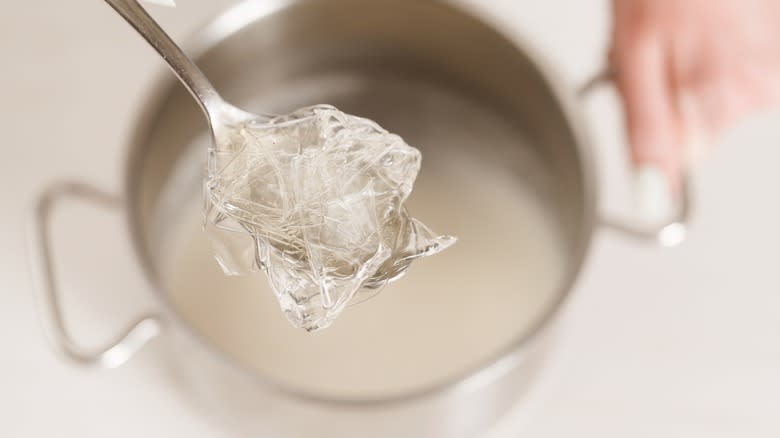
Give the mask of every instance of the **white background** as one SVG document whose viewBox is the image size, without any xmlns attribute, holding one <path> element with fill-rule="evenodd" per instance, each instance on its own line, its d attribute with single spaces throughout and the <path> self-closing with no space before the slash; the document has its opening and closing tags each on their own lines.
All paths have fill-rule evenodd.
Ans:
<svg viewBox="0 0 780 438">
<path fill-rule="evenodd" d="M 777 275 L 780 244 L 780 172 L 780 111 L 747 120 L 724 137 L 712 156 L 696 170 L 695 222 L 688 242 L 678 250 L 661 250 L 634 243 L 610 232 L 599 233 L 565 317 L 565 326 L 554 355 L 534 395 L 494 431 L 494 435 L 545 437 L 594 436 L 605 437 L 780 437 L 780 279 Z M 57 177 L 75 176 L 115 192 L 121 189 L 125 139 L 161 61 L 103 2 L 30 0 L 4 3 L 0 19 L 0 121 L 2 145 L 0 163 L 0 347 L 0 435 L 10 437 L 78 436 L 83 437 L 223 437 L 229 434 L 170 389 L 155 359 L 157 344 L 121 369 L 111 371 L 81 370 L 65 364 L 49 350 L 39 327 L 24 241 L 31 203 L 44 184 Z M 120 216 L 77 205 L 59 210 L 55 218 L 56 251 L 65 304 L 75 334 L 89 343 L 107 339 L 125 320 L 151 303 L 133 258 Z M 606 0 L 472 0 L 472 4 L 508 32 L 528 39 L 564 77 L 572 90 L 599 69 L 604 59 L 609 24 Z M 606 91 L 582 105 L 594 133 L 605 210 L 625 213 L 630 205 L 622 147 L 623 139 L 619 103 Z M 176 39 L 182 39 L 231 1 L 180 0 L 178 9 L 149 7 Z"/>
</svg>

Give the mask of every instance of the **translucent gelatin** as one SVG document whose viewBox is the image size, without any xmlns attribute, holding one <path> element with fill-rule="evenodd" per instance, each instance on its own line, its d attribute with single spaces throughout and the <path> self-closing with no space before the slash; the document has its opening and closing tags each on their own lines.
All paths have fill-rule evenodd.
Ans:
<svg viewBox="0 0 780 438">
<path fill-rule="evenodd" d="M 346 114 L 331 106 L 319 105 L 298 110 L 288 115 L 248 122 L 236 129 L 234 136 L 210 149 L 208 176 L 205 183 L 205 225 L 220 265 L 226 274 L 238 275 L 259 269 L 264 271 L 286 317 L 293 325 L 310 331 L 327 327 L 362 290 L 379 288 L 403 275 L 414 259 L 439 252 L 453 244 L 456 238 L 437 235 L 419 221 L 411 217 L 404 204 L 411 192 L 421 164 L 421 153 L 371 120 Z"/>
</svg>

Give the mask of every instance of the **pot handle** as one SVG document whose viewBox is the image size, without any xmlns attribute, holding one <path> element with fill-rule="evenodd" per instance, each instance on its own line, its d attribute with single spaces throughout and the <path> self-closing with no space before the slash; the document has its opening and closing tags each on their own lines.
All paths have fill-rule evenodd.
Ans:
<svg viewBox="0 0 780 438">
<path fill-rule="evenodd" d="M 604 227 L 621 233 L 631 238 L 660 245 L 664 247 L 673 247 L 682 243 L 686 238 L 691 215 L 692 197 L 692 186 L 689 176 L 685 174 L 683 181 L 677 214 L 667 222 L 651 226 L 647 226 L 629 222 L 624 220 L 605 217 L 601 215 L 599 221 Z M 597 88 L 614 83 L 615 74 L 613 70 L 606 69 L 589 80 L 579 90 L 578 95 L 581 99 L 586 97 Z"/>
<path fill-rule="evenodd" d="M 78 182 L 66 181 L 50 185 L 38 198 L 34 210 L 32 240 L 32 259 L 39 282 L 39 304 L 49 340 L 57 351 L 70 361 L 81 366 L 93 366 L 103 368 L 114 368 L 123 364 L 138 352 L 146 343 L 160 334 L 163 324 L 162 316 L 152 313 L 144 314 L 128 325 L 122 332 L 106 345 L 95 348 L 85 348 L 74 341 L 64 324 L 55 273 L 52 264 L 49 227 L 52 210 L 58 202 L 65 200 L 82 200 L 103 208 L 118 208 L 122 206 L 121 198 L 102 191 L 90 185 Z"/>
</svg>

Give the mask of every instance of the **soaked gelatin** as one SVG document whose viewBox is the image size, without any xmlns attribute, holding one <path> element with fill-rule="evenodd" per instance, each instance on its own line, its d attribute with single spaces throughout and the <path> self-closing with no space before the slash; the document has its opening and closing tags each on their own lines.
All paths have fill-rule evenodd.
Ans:
<svg viewBox="0 0 780 438">
<path fill-rule="evenodd" d="M 206 227 L 220 265 L 226 274 L 239 275 L 258 269 L 264 271 L 286 317 L 293 325 L 310 331 L 327 327 L 360 292 L 381 287 L 404 274 L 414 259 L 440 252 L 456 241 L 453 237 L 437 235 L 419 221 L 411 217 L 405 206 L 421 165 L 421 153 L 371 120 L 346 114 L 331 106 L 319 105 L 298 110 L 288 115 L 248 122 L 236 129 L 234 136 L 211 148 L 209 158 L 209 171 L 205 186 Z"/>
</svg>

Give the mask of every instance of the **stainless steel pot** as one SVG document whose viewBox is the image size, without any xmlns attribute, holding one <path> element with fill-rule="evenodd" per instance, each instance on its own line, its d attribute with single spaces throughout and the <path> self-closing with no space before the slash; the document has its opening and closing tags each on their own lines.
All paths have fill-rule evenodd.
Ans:
<svg viewBox="0 0 780 438">
<path fill-rule="evenodd" d="M 380 437 L 445 437 L 474 436 L 499 418 L 522 395 L 539 366 L 558 311 L 574 283 L 598 223 L 607 224 L 634 237 L 670 244 L 681 241 L 687 209 L 687 196 L 677 220 L 651 230 L 600 220 L 596 214 L 597 200 L 589 139 L 584 128 L 577 99 L 524 44 L 511 40 L 463 10 L 442 1 L 398 0 L 249 0 L 225 12 L 204 29 L 190 53 L 227 100 L 254 111 L 278 111 L 321 102 L 332 103 L 349 112 L 370 117 L 425 150 L 457 146 L 474 148 L 474 159 L 512 163 L 531 153 L 540 164 L 517 175 L 519 183 L 530 185 L 555 213 L 568 256 L 565 278 L 548 310 L 532 330 L 479 367 L 450 381 L 413 392 L 380 399 L 342 399 L 301 392 L 247 370 L 224 355 L 177 314 L 159 281 L 157 243 L 166 209 L 176 209 L 182 163 L 206 128 L 195 102 L 170 76 L 161 80 L 141 118 L 130 146 L 124 193 L 118 197 L 78 182 L 56 183 L 42 195 L 36 210 L 37 240 L 46 315 L 54 345 L 68 358 L 82 365 L 119 366 L 136 353 L 146 342 L 164 332 L 172 358 L 185 359 L 176 372 L 188 389 L 252 433 L 259 436 Z M 78 197 L 104 205 L 123 207 L 138 257 L 159 300 L 159 309 L 138 319 L 110 345 L 94 350 L 84 349 L 65 331 L 51 266 L 48 230 L 49 213 L 58 200 Z M 466 120 L 437 95 L 450 94 L 482 116 Z M 432 124 L 461 127 L 447 135 L 427 128 Z M 465 129 L 483 140 L 477 146 L 456 134 Z M 496 132 L 489 127 L 498 122 L 512 129 Z M 588 85 L 587 89 L 607 79 L 601 76 Z M 196 178 L 183 191 L 191 191 Z"/>
</svg>

